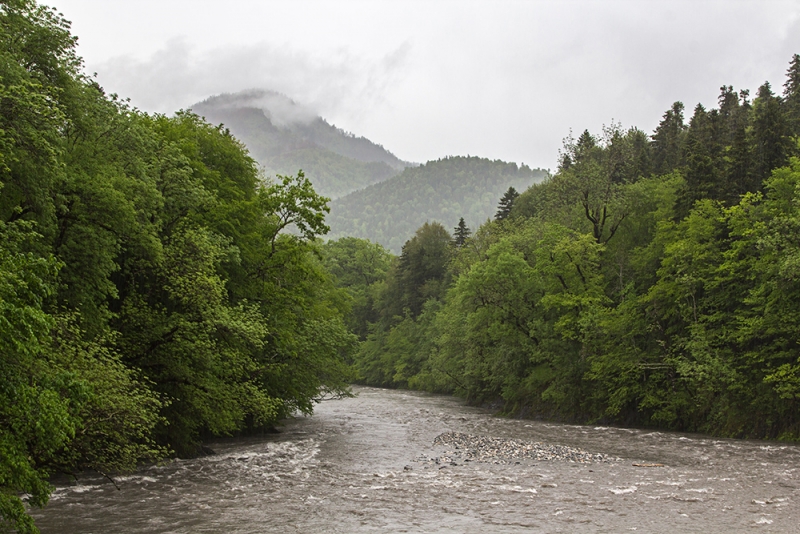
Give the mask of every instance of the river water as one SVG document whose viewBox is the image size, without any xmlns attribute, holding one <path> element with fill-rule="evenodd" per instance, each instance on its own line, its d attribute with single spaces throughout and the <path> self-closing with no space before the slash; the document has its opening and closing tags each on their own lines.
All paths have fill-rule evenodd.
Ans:
<svg viewBox="0 0 800 534">
<path fill-rule="evenodd" d="M 584 532 L 800 532 L 800 447 L 781 443 L 717 439 L 696 435 L 616 428 L 568 425 L 494 417 L 486 410 L 465 406 L 458 399 L 412 392 L 355 387 L 356 398 L 322 401 L 312 417 L 289 420 L 278 434 L 258 438 L 232 439 L 210 444 L 216 455 L 150 467 L 116 481 L 119 489 L 105 479 L 86 476 L 73 483 L 58 486 L 47 508 L 33 512 L 43 534 L 134 533 L 282 533 L 451 532 L 455 533 Z M 458 452 L 433 443 L 444 432 L 563 445 L 610 456 L 610 461 L 577 462 L 560 459 L 542 460 L 497 458 L 467 461 Z"/>
</svg>

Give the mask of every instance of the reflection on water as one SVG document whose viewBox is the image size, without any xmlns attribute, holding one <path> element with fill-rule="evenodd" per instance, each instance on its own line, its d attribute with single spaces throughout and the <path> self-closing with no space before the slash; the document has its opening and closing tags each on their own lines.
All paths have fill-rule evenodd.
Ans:
<svg viewBox="0 0 800 534">
<path fill-rule="evenodd" d="M 34 513 L 43 534 L 133 533 L 392 532 L 654 532 L 800 532 L 800 447 L 775 443 L 713 439 L 700 436 L 604 427 L 576 426 L 497 418 L 480 409 L 463 406 L 457 399 L 400 391 L 356 387 L 357 398 L 322 402 L 313 417 L 290 420 L 280 434 L 268 437 L 229 440 L 211 444 L 217 455 L 151 467 L 117 481 L 119 490 L 103 478 L 82 477 L 77 484 L 58 487 L 46 509 Z M 620 458 L 613 462 L 579 463 L 559 460 L 507 462 L 484 457 L 479 461 L 444 461 L 447 447 L 434 445 L 434 438 L 445 432 L 563 445 Z"/>
</svg>

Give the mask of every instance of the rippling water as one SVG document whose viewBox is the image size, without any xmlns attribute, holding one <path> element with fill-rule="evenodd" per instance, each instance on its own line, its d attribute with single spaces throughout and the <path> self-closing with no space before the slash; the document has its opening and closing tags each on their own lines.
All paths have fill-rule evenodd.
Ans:
<svg viewBox="0 0 800 534">
<path fill-rule="evenodd" d="M 576 426 L 498 418 L 449 397 L 357 387 L 358 398 L 326 401 L 318 406 L 314 417 L 291 420 L 277 436 L 222 441 L 210 445 L 219 454 L 151 467 L 117 481 L 120 490 L 101 478 L 84 477 L 77 484 L 58 486 L 47 509 L 34 511 L 43 534 L 107 533 L 426 532 L 492 533 L 543 532 L 800 532 L 800 447 L 776 443 L 715 439 L 702 436 L 604 427 Z M 435 436 L 448 431 L 570 446 L 620 458 L 613 462 L 579 463 L 558 460 L 507 462 L 434 462 L 447 451 L 433 444 Z M 659 464 L 663 467 L 637 467 L 632 464 Z"/>
</svg>

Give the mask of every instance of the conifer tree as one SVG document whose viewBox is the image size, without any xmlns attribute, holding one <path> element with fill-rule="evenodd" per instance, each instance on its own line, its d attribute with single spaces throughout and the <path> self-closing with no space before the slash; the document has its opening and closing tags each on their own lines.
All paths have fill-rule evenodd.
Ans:
<svg viewBox="0 0 800 534">
<path fill-rule="evenodd" d="M 514 202 L 519 195 L 519 194 L 513 186 L 508 189 L 501 199 L 498 205 L 498 210 L 495 215 L 495 220 L 501 220 L 505 219 L 510 215 Z"/>
<path fill-rule="evenodd" d="M 782 112 L 782 99 L 773 93 L 769 83 L 765 82 L 759 89 L 756 98 L 753 103 L 753 118 L 752 127 L 754 160 L 756 177 L 761 181 L 767 178 L 772 170 L 786 164 L 790 148 L 790 141 L 787 122 L 786 118 Z"/>
<path fill-rule="evenodd" d="M 652 138 L 653 150 L 653 171 L 657 174 L 665 174 L 671 172 L 683 163 L 683 145 L 686 129 L 684 122 L 684 104 L 679 101 L 673 104 L 671 108 L 664 115 Z"/>
<path fill-rule="evenodd" d="M 459 221 L 458 226 L 454 228 L 454 243 L 457 248 L 461 247 L 465 244 L 467 239 L 471 235 L 471 231 L 466 225 L 463 217 L 461 217 Z"/>
<path fill-rule="evenodd" d="M 800 135 L 800 54 L 795 54 L 790 62 L 790 66 L 787 72 L 787 79 L 784 85 L 784 92 L 783 105 L 785 109 L 785 115 L 789 124 L 789 131 L 791 135 L 796 136 Z"/>
<path fill-rule="evenodd" d="M 706 111 L 702 105 L 698 104 L 695 108 L 686 137 L 685 149 L 686 165 L 685 179 L 686 185 L 677 202 L 676 212 L 681 218 L 687 215 L 696 201 L 707 198 L 718 199 L 720 186 L 719 181 L 719 170 L 714 163 L 714 151 L 715 145 L 713 133 L 712 114 Z"/>
</svg>

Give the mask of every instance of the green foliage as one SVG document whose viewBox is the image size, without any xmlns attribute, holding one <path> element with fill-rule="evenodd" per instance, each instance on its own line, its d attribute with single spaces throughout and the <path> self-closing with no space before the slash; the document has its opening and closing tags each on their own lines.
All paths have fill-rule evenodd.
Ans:
<svg viewBox="0 0 800 534">
<path fill-rule="evenodd" d="M 799 148 L 790 133 L 796 57 L 790 69 L 785 99 L 773 95 L 766 83 L 751 106 L 747 92 L 723 85 L 717 110 L 697 106 L 687 129 L 683 124 L 683 105 L 676 102 L 650 140 L 640 130 L 611 126 L 598 138 L 588 132 L 565 141 L 558 174 L 529 188 L 514 201 L 510 216 L 487 222 L 452 251 L 436 292 L 426 294 L 427 278 L 418 274 L 439 266 L 432 256 L 414 255 L 425 227 L 403 247 L 403 258 L 390 271 L 375 304 L 378 317 L 355 359 L 363 380 L 372 384 L 457 393 L 476 403 L 501 401 L 505 411 L 591 422 L 606 421 L 742 437 L 800 439 L 800 352 L 797 340 L 800 294 L 800 159 L 791 156 Z"/>
<path fill-rule="evenodd" d="M 501 220 L 506 218 L 511 214 L 514 202 L 520 194 L 511 185 L 508 190 L 504 194 L 499 203 L 497 212 L 495 214 L 495 220 Z M 461 221 L 463 221 L 462 217 Z"/>
<path fill-rule="evenodd" d="M 366 338 L 369 328 L 369 324 L 377 321 L 379 317 L 375 309 L 375 299 L 381 285 L 384 281 L 393 261 L 392 255 L 379 244 L 362 239 L 349 237 L 325 243 L 321 248 L 325 268 L 333 277 L 337 287 L 346 289 L 350 297 L 350 311 L 347 317 L 347 325 L 349 330 L 354 333 L 362 340 Z"/>
<path fill-rule="evenodd" d="M 410 238 L 418 227 L 425 222 L 438 222 L 449 227 L 457 223 L 459 217 L 463 217 L 468 225 L 475 227 L 493 217 L 497 201 L 510 186 L 522 190 L 546 176 L 546 171 L 475 157 L 449 157 L 416 167 L 407 168 L 400 175 L 332 201 L 329 221 L 332 237 L 353 236 L 378 242 L 396 254 L 400 253 L 403 243 Z"/>
<path fill-rule="evenodd" d="M 0 53 L 0 354 L 0 531 L 37 532 L 25 506 L 45 506 L 50 493 L 49 476 L 57 471 L 77 475 L 91 468 L 110 477 L 172 454 L 192 455 L 203 437 L 267 428 L 297 410 L 308 413 L 322 396 L 348 394 L 357 337 L 344 325 L 349 300 L 321 264 L 317 239 L 326 232 L 327 199 L 318 195 L 302 172 L 265 182 L 242 144 L 224 128 L 211 126 L 190 112 L 150 116 L 132 109 L 82 74 L 68 23 L 51 10 L 23 0 L 0 5 L 0 31 L 5 46 Z M 387 267 L 375 264 L 376 281 Z"/>
<path fill-rule="evenodd" d="M 458 248 L 462 247 L 466 244 L 467 240 L 471 234 L 471 231 L 464 221 L 463 216 L 459 220 L 458 225 L 454 228 L 453 241 L 454 245 Z"/>
</svg>

